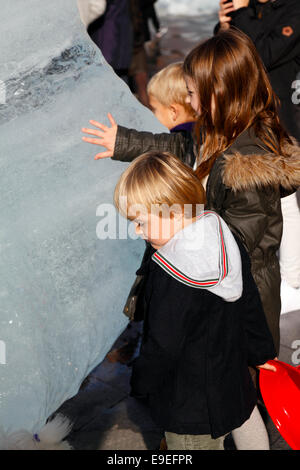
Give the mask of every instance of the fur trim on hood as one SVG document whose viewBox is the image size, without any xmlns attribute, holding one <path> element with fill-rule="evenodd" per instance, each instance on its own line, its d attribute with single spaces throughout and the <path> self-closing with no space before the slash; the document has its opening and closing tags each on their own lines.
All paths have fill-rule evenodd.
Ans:
<svg viewBox="0 0 300 470">
<path fill-rule="evenodd" d="M 236 150 L 229 154 L 223 154 L 224 162 L 222 179 L 225 185 L 235 191 L 246 190 L 256 187 L 269 186 L 269 185 L 278 186 L 290 191 L 295 190 L 300 186 L 300 148 L 296 145 L 287 145 L 285 148 L 285 156 L 281 155 L 277 156 L 272 153 L 252 154 L 243 154 Z"/>
</svg>

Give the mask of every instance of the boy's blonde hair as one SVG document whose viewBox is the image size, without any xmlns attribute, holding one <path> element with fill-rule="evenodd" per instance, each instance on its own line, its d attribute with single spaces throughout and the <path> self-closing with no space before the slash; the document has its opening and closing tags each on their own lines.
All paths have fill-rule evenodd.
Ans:
<svg viewBox="0 0 300 470">
<path fill-rule="evenodd" d="M 151 78 L 147 86 L 147 93 L 155 98 L 158 102 L 167 107 L 175 103 L 181 104 L 190 115 L 194 118 L 194 112 L 190 104 L 186 103 L 187 93 L 186 83 L 184 78 L 183 67 L 183 62 L 178 62 L 169 65 L 158 72 Z"/>
<path fill-rule="evenodd" d="M 186 165 L 175 156 L 167 152 L 157 152 L 153 151 L 144 154 L 135 159 L 133 163 L 129 166 L 121 176 L 115 189 L 114 198 L 115 206 L 122 215 L 131 220 L 135 218 L 131 213 L 130 208 L 140 206 L 144 208 L 147 212 L 153 212 L 153 207 L 163 209 L 162 214 L 164 213 L 164 209 L 171 208 L 175 206 L 184 212 L 185 218 L 195 217 L 205 202 L 205 193 L 204 188 L 192 169 Z"/>
</svg>

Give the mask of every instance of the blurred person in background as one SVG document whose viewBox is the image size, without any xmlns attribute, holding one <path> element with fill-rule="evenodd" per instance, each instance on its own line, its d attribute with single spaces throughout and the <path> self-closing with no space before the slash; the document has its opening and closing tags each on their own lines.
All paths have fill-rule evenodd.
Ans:
<svg viewBox="0 0 300 470">
<path fill-rule="evenodd" d="M 107 62 L 114 70 L 116 74 L 128 84 L 141 103 L 148 107 L 149 105 L 147 91 L 148 73 L 147 58 L 144 46 L 144 29 L 143 16 L 140 7 L 139 0 L 78 0 L 78 6 L 81 18 L 87 29 L 88 34 L 94 43 L 98 46 Z"/>
<path fill-rule="evenodd" d="M 130 8 L 129 0 L 107 0 L 105 10 L 88 25 L 87 30 L 90 37 L 99 48 L 107 62 L 111 65 L 117 75 L 127 83 L 129 79 L 129 68 L 131 63 L 133 51 L 133 29 Z"/>
<path fill-rule="evenodd" d="M 105 13 L 103 12 L 105 12 L 107 5 L 107 0 L 77 0 L 77 3 L 81 19 L 86 28 L 95 20 Z"/>
<path fill-rule="evenodd" d="M 145 42 L 150 41 L 152 38 L 149 26 L 150 21 L 151 22 L 155 31 L 155 39 L 159 39 L 169 30 L 165 27 L 161 29 L 160 21 L 155 8 L 155 4 L 157 0 L 139 0 L 143 16 L 144 28 Z"/>
<path fill-rule="evenodd" d="M 149 25 L 150 20 L 157 34 L 159 32 L 160 28 L 160 22 L 155 9 L 155 4 L 157 0 L 139 0 L 140 6 L 142 12 L 143 18 L 145 41 L 150 41 L 151 39 L 151 35 Z"/>
<path fill-rule="evenodd" d="M 145 47 L 145 37 L 143 16 L 140 4 L 140 0 L 130 0 L 130 5 L 131 17 L 133 28 L 133 53 L 129 71 L 130 81 L 130 87 L 132 91 L 143 105 L 149 107 L 149 101 L 147 92 L 148 74 L 148 68 L 147 57 Z"/>
<path fill-rule="evenodd" d="M 139 2 L 143 17 L 144 34 L 145 42 L 145 46 L 148 59 L 155 61 L 158 56 L 161 55 L 160 46 L 160 41 L 163 36 L 168 32 L 168 28 L 164 27 L 161 28 L 160 20 L 155 9 L 155 4 L 157 0 L 139 0 Z M 155 33 L 151 35 L 150 25 L 151 23 Z"/>
</svg>

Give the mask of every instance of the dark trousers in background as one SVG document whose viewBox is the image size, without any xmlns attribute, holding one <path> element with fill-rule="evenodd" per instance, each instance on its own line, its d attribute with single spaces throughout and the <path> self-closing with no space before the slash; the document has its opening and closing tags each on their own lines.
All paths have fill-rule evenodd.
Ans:
<svg viewBox="0 0 300 470">
<path fill-rule="evenodd" d="M 145 41 L 147 41 L 151 40 L 151 35 L 149 27 L 149 21 L 151 20 L 156 32 L 160 29 L 160 22 L 157 16 L 156 11 L 154 5 L 152 5 L 142 9 L 144 10 L 142 11 L 143 15 L 144 27 Z"/>
</svg>

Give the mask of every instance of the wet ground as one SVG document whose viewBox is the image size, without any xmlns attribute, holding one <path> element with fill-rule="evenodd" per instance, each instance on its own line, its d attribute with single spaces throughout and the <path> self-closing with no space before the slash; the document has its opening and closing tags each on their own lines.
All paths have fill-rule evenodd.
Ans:
<svg viewBox="0 0 300 470">
<path fill-rule="evenodd" d="M 59 411 L 70 417 L 74 425 L 69 441 L 76 450 L 158 450 L 163 432 L 152 421 L 149 415 L 149 411 L 145 405 L 130 396 L 130 387 L 131 363 L 137 353 L 141 335 L 141 323 L 132 323 L 116 342 L 111 351 L 104 360 L 89 376 L 84 382 L 79 392 L 75 397 L 63 404 Z M 170 63 L 182 60 L 191 48 L 201 40 L 211 35 L 216 21 L 216 15 L 207 15 L 203 17 L 194 17 L 168 18 L 162 19 L 162 26 L 169 27 L 168 32 L 162 39 L 159 44 L 155 42 L 148 45 L 150 75 Z M 300 311 L 294 311 L 281 316 L 281 347 L 279 359 L 293 365 L 293 361 L 300 359 L 300 352 L 297 356 L 295 349 L 295 342 L 300 339 Z M 269 433 L 271 450 L 288 450 L 289 446 L 280 435 L 266 412 L 261 410 Z M 232 440 L 228 438 L 225 444 L 226 449 L 233 451 L 234 447 Z"/>
<path fill-rule="evenodd" d="M 183 61 L 188 52 L 198 43 L 212 35 L 214 27 L 217 21 L 217 14 L 207 14 L 200 17 L 185 16 L 177 17 L 167 17 L 161 19 L 161 28 L 168 28 L 168 32 L 157 42 L 154 36 L 151 42 L 146 43 L 146 47 L 149 57 L 149 75 L 151 76 L 157 71 L 171 63 L 179 61 Z"/>
<path fill-rule="evenodd" d="M 131 363 L 137 352 L 141 333 L 142 323 L 132 323 L 116 342 L 111 351 L 102 363 L 87 378 L 78 394 L 62 406 L 60 411 L 71 419 L 75 425 L 68 441 L 78 450 L 158 450 L 163 432 L 152 421 L 147 407 L 143 404 L 130 396 L 130 387 Z M 296 311 L 281 316 L 281 346 L 279 359 L 292 365 L 296 365 L 295 360 L 300 362 L 300 351 L 298 352 L 292 347 L 299 338 L 300 326 L 300 311 Z M 290 450 L 290 448 L 278 432 L 272 421 L 264 408 L 260 408 L 269 434 L 271 450 Z M 235 450 L 234 445 L 229 436 L 225 442 L 226 450 Z"/>
</svg>

